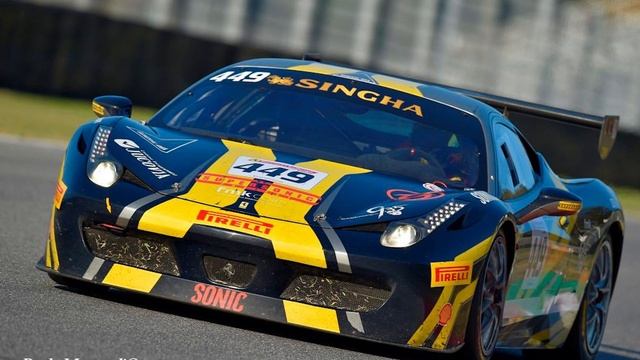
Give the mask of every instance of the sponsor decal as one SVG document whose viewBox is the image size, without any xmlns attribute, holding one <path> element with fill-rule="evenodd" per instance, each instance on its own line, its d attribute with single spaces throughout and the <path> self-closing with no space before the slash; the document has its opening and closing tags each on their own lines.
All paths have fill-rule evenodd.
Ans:
<svg viewBox="0 0 640 360">
<path fill-rule="evenodd" d="M 244 217 L 245 216 L 227 214 L 214 211 L 200 210 L 196 218 L 199 221 L 214 224 L 226 225 L 251 232 L 266 235 L 270 233 L 274 225 L 266 222 Z"/>
<path fill-rule="evenodd" d="M 56 186 L 56 189 L 54 197 L 54 202 L 55 208 L 59 210 L 61 206 L 61 204 L 67 189 L 67 187 L 61 179 L 59 179 Z"/>
<path fill-rule="evenodd" d="M 197 141 L 197 139 L 168 139 L 160 138 L 137 129 L 127 126 L 127 128 L 136 134 L 151 145 L 160 151 L 164 153 L 169 153 L 177 149 L 193 143 Z"/>
<path fill-rule="evenodd" d="M 439 316 L 438 325 L 442 326 L 446 326 L 452 315 L 452 305 L 453 304 L 448 303 L 444 304 L 440 311 Z"/>
<path fill-rule="evenodd" d="M 218 287 L 211 285 L 207 285 L 202 283 L 198 283 L 193 287 L 194 294 L 190 299 L 191 302 L 195 304 L 199 304 L 223 310 L 228 310 L 239 313 L 243 312 L 244 308 L 243 302 L 248 296 L 247 292 L 238 291 L 231 289 Z"/>
<path fill-rule="evenodd" d="M 421 185 L 426 189 L 433 192 L 443 192 L 444 190 L 444 189 L 437 185 L 432 183 L 425 183 Z"/>
<path fill-rule="evenodd" d="M 372 75 L 366 72 L 362 71 L 359 71 L 351 73 L 334 74 L 334 76 L 336 76 L 348 79 L 366 82 L 372 84 L 378 84 L 376 80 L 372 77 Z"/>
<path fill-rule="evenodd" d="M 301 89 L 328 92 L 356 98 L 362 101 L 376 103 L 394 108 L 403 112 L 411 112 L 419 117 L 423 118 L 423 111 L 420 105 L 408 101 L 400 98 L 395 99 L 387 95 L 382 94 L 378 92 L 334 83 L 326 81 L 322 82 L 316 79 L 304 78 L 296 80 L 290 77 L 285 77 L 262 71 L 258 72 L 244 71 L 236 73 L 233 71 L 228 71 L 211 77 L 209 80 L 216 82 L 228 81 L 239 82 L 258 82 L 266 79 L 269 84 L 276 85 L 293 86 Z M 341 77 L 348 77 L 367 82 L 371 82 L 370 75 L 358 74 L 337 74 Z"/>
<path fill-rule="evenodd" d="M 496 199 L 495 197 L 491 195 L 484 191 L 474 191 L 470 193 L 470 195 L 476 198 L 484 205 L 485 205 Z"/>
<path fill-rule="evenodd" d="M 140 148 L 138 144 L 133 141 L 129 139 L 114 139 L 115 143 L 127 151 L 127 152 L 144 166 L 146 167 L 148 171 L 156 177 L 156 178 L 161 179 L 171 176 L 176 176 L 176 174 L 160 165 L 158 162 L 148 155 L 146 151 Z"/>
<path fill-rule="evenodd" d="M 238 196 L 241 198 L 249 200 L 257 200 L 261 198 L 263 194 L 272 195 L 284 200 L 291 201 L 295 201 L 311 205 L 315 205 L 319 203 L 321 198 L 314 194 L 302 191 L 278 184 L 272 183 L 262 192 L 257 191 L 251 184 L 255 181 L 249 178 L 210 173 L 206 173 L 199 176 L 196 180 L 197 182 L 206 183 L 214 185 L 219 185 L 216 192 L 233 196 Z M 269 198 L 271 202 L 274 198 Z"/>
<path fill-rule="evenodd" d="M 386 192 L 388 198 L 392 200 L 401 201 L 409 201 L 428 200 L 438 198 L 444 196 L 444 192 L 427 192 L 421 193 L 403 189 L 391 189 Z"/>
<path fill-rule="evenodd" d="M 472 272 L 472 262 L 468 261 L 451 261 L 449 262 L 435 262 L 431 263 L 431 287 L 441 287 L 455 285 L 465 285 L 470 284 Z"/>
<path fill-rule="evenodd" d="M 285 163 L 243 156 L 239 156 L 227 172 L 232 175 L 238 175 L 270 181 L 306 190 L 311 189 L 328 175 L 325 173 L 308 169 Z"/>
<path fill-rule="evenodd" d="M 348 220 L 367 217 L 371 216 L 375 216 L 379 219 L 386 214 L 386 215 L 397 216 L 402 215 L 402 211 L 404 210 L 404 206 L 395 206 L 387 207 L 381 206 L 377 206 L 371 208 L 367 210 L 367 214 L 354 216 L 350 217 L 340 217 L 339 220 Z"/>
<path fill-rule="evenodd" d="M 581 203 L 580 202 L 570 201 L 560 201 L 558 205 L 558 210 L 574 211 L 578 211 L 581 207 Z"/>
</svg>

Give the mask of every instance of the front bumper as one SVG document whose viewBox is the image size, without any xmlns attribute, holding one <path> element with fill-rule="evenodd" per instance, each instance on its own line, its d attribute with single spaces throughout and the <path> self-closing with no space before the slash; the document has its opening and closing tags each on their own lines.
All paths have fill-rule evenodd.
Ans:
<svg viewBox="0 0 640 360">
<path fill-rule="evenodd" d="M 454 352 L 463 345 L 466 324 L 476 284 L 430 287 L 429 259 L 420 256 L 403 261 L 376 253 L 368 247 L 363 247 L 367 235 L 338 233 L 345 241 L 345 246 L 349 252 L 353 273 L 338 275 L 335 255 L 326 250 L 328 262 L 327 269 L 320 269 L 275 258 L 270 242 L 259 238 L 206 226 L 194 226 L 184 238 L 167 238 L 176 263 L 176 273 L 173 268 L 144 269 L 145 265 L 96 256 L 95 244 L 89 246 L 86 230 L 97 223 L 115 224 L 117 219 L 104 210 L 104 203 L 92 199 L 67 196 L 60 209 L 53 209 L 47 252 L 36 267 L 41 270 L 92 283 L 147 294 L 152 296 L 213 309 L 380 342 L 421 348 L 441 352 Z M 291 291 L 292 279 L 299 279 L 300 275 L 333 278 L 337 273 L 339 281 L 387 291 L 383 300 L 372 305 L 358 300 L 331 303 L 326 301 L 326 296 L 315 296 L 315 300 L 306 301 L 304 296 Z M 237 286 L 214 280 L 206 268 L 204 259 L 209 256 L 255 266 L 255 272 L 248 283 Z M 473 278 L 477 277 L 485 251 L 481 249 L 470 249 L 474 265 Z M 122 236 L 137 236 L 142 232 L 132 229 Z M 162 239 L 168 237 L 145 232 L 146 237 Z"/>
</svg>

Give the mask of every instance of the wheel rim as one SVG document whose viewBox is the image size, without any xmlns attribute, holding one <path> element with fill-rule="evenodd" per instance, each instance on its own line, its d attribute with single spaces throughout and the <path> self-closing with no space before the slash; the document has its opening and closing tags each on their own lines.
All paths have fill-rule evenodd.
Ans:
<svg viewBox="0 0 640 360">
<path fill-rule="evenodd" d="M 587 299 L 586 320 L 586 338 L 587 348 L 591 354 L 595 354 L 599 347 L 603 337 L 608 313 L 608 309 L 611 297 L 612 273 L 612 259 L 611 250 L 609 242 L 605 242 L 601 248 L 595 260 L 585 294 Z"/>
<path fill-rule="evenodd" d="M 506 262 L 506 251 L 503 237 L 497 237 L 488 256 L 483 283 L 481 310 L 481 340 L 482 350 L 485 355 L 490 355 L 495 348 L 500 327 L 503 311 L 506 286 L 507 269 Z"/>
</svg>

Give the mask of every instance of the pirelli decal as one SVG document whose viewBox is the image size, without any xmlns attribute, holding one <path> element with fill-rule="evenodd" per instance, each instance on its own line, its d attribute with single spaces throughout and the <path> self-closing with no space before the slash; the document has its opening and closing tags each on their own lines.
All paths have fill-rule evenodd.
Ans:
<svg viewBox="0 0 640 360">
<path fill-rule="evenodd" d="M 450 262 L 437 262 L 431 263 L 431 287 L 441 287 L 453 285 L 466 285 L 471 283 L 472 268 L 473 263 L 469 261 L 452 261 Z"/>
</svg>

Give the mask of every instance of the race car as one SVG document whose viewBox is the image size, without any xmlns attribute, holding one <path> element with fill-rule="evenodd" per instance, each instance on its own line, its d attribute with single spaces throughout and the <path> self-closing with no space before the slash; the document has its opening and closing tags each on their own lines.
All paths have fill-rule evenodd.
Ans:
<svg viewBox="0 0 640 360">
<path fill-rule="evenodd" d="M 604 159 L 614 144 L 619 117 L 583 114 L 466 90 L 420 82 L 307 59 L 255 59 L 234 64 L 213 72 L 186 89 L 145 123 L 131 119 L 131 101 L 121 96 L 104 96 L 93 99 L 92 108 L 98 118 L 80 126 L 69 142 L 57 182 L 44 257 L 36 265 L 58 283 L 76 287 L 101 285 L 211 309 L 380 342 L 447 353 L 459 352 L 470 358 L 489 359 L 497 347 L 516 348 L 582 359 L 595 358 L 602 340 L 621 255 L 624 230 L 623 212 L 614 191 L 598 179 L 565 179 L 556 175 L 509 119 L 543 122 L 549 120 L 600 129 L 599 151 Z"/>
</svg>

